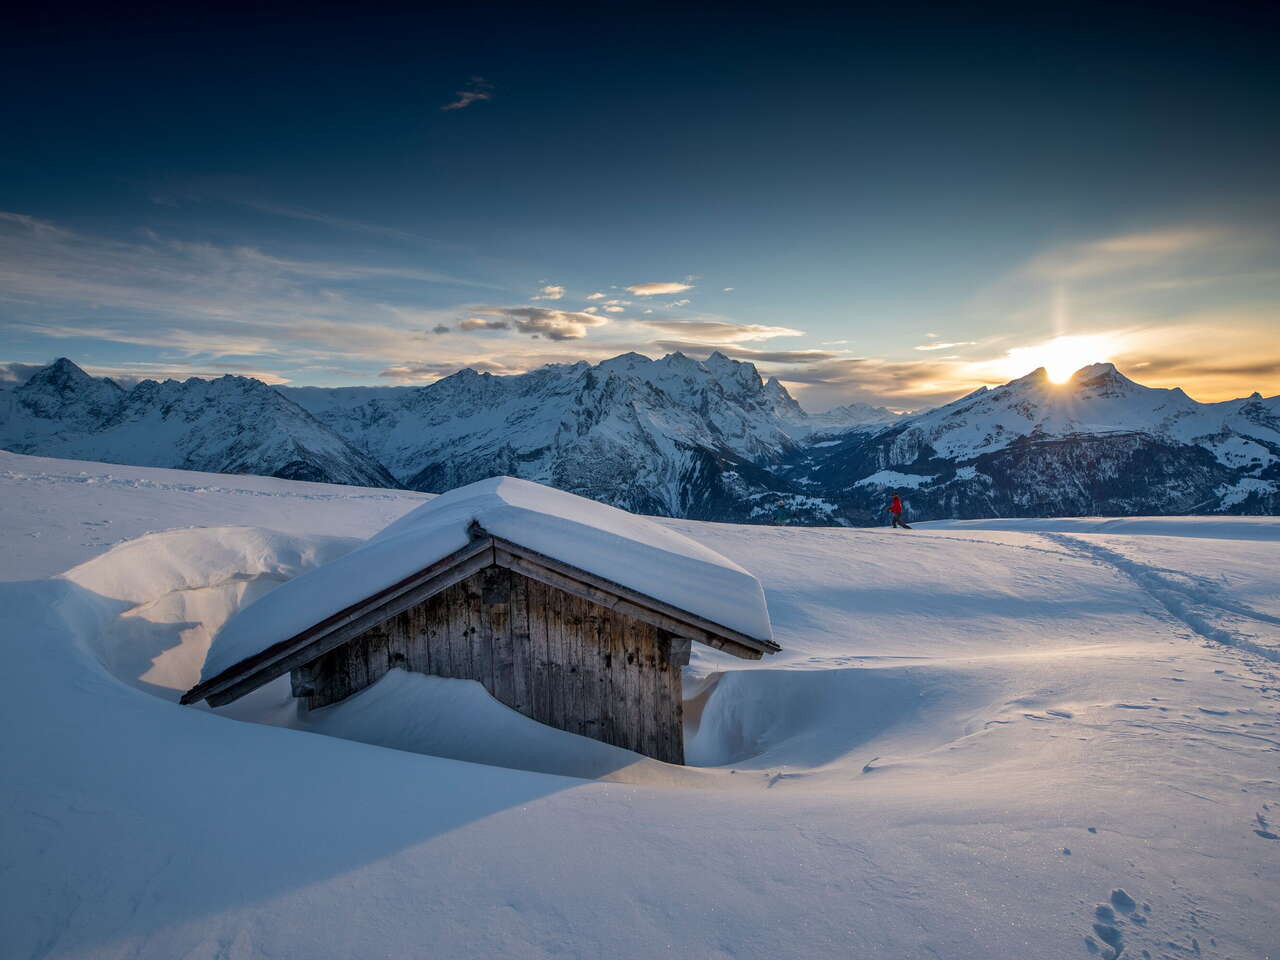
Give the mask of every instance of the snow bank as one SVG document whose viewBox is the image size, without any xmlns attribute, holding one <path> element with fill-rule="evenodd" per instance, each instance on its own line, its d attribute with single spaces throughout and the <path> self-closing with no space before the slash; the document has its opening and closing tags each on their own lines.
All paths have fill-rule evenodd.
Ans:
<svg viewBox="0 0 1280 960">
<path fill-rule="evenodd" d="M 370 687 L 335 705 L 295 716 L 290 725 L 303 730 L 421 754 L 570 777 L 670 785 L 709 785 L 706 772 L 658 762 L 625 749 L 544 725 L 513 710 L 494 699 L 479 682 L 430 676 L 393 669 Z"/>
<path fill-rule="evenodd" d="M 217 635 L 204 665 L 202 679 L 208 679 L 245 658 L 295 634 L 464 547 L 469 541 L 468 529 L 474 521 L 491 533 L 755 638 L 772 639 L 772 631 L 760 581 L 737 564 L 677 532 L 643 517 L 532 482 L 500 476 L 458 488 L 418 507 L 371 538 L 363 547 L 292 581 L 234 616 Z"/>
<path fill-rule="evenodd" d="M 63 577 L 104 597 L 140 605 L 170 592 L 201 589 L 234 580 L 245 580 L 263 576 L 283 582 L 348 553 L 360 543 L 357 539 L 327 536 L 299 537 L 261 528 L 217 527 L 169 531 L 145 536 L 127 542 L 66 572 Z"/>
</svg>

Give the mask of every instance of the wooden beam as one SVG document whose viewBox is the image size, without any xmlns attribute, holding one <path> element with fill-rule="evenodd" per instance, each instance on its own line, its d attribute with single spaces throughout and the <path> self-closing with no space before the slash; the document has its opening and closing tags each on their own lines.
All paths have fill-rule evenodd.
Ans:
<svg viewBox="0 0 1280 960">
<path fill-rule="evenodd" d="M 649 623 L 682 637 L 688 637 L 745 659 L 760 659 L 765 652 L 775 652 L 781 649 L 777 644 L 747 636 L 610 581 L 495 536 L 495 562 L 548 585 Z"/>
<path fill-rule="evenodd" d="M 689 664 L 691 653 L 691 640 L 686 637 L 668 636 L 662 645 L 666 662 L 674 666 L 685 666 Z"/>
<path fill-rule="evenodd" d="M 373 612 L 386 619 L 429 597 L 493 562 L 492 540 L 484 537 L 373 595 L 338 612 L 301 632 L 233 665 L 212 678 L 197 685 L 182 696 L 180 703 L 191 704 L 206 698 L 214 706 L 239 698 L 247 689 L 229 699 L 221 698 L 216 702 L 211 698 L 240 684 L 244 678 L 257 675 L 263 670 L 287 661 L 294 665 L 305 661 L 298 661 L 295 655 L 299 650 L 310 649 L 315 642 L 339 631 L 348 638 L 382 621 L 368 622 Z M 347 628 L 362 623 L 361 629 L 351 634 Z M 456 577 L 457 571 L 465 565 L 468 572 Z M 271 673 L 271 679 L 291 668 Z M 338 644 L 326 645 L 321 654 Z M 397 602 L 412 597 L 405 603 Z"/>
</svg>

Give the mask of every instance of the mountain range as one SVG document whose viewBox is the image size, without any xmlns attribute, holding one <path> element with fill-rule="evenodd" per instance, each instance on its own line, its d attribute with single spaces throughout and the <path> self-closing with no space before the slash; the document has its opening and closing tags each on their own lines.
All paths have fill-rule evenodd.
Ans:
<svg viewBox="0 0 1280 960">
<path fill-rule="evenodd" d="M 557 364 L 506 378 L 467 369 L 422 387 L 277 388 L 245 377 L 140 382 L 129 390 L 61 358 L 20 383 L 0 386 L 0 448 L 28 454 L 441 492 L 497 473 L 526 477 L 642 513 L 727 521 L 814 524 L 881 523 L 887 493 L 899 490 L 916 518 L 1207 513 L 1280 514 L 1280 396 L 1200 404 L 1180 390 L 1142 387 L 1106 363 L 1083 368 L 1064 384 L 1051 383 L 1044 370 L 918 414 L 907 416 L 858 403 L 817 415 L 805 412 L 777 379 L 763 380 L 754 366 L 716 353 L 701 362 L 675 352 L 656 361 L 632 352 L 598 363 Z"/>
</svg>

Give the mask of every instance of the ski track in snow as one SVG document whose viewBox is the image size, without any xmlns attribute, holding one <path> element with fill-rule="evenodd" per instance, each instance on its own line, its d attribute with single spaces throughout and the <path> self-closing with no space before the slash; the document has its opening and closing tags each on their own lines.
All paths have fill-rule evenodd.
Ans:
<svg viewBox="0 0 1280 960">
<path fill-rule="evenodd" d="M 7 470 L 0 472 L 0 481 L 52 484 L 103 485 L 136 489 L 184 493 L 245 496 L 321 502 L 384 501 L 402 500 L 407 496 L 428 499 L 431 495 L 402 491 L 383 493 L 317 493 L 292 490 L 272 490 L 233 486 L 219 486 L 204 484 L 156 481 L 144 478 L 117 477 L 110 474 L 86 474 L 23 473 Z"/>
<path fill-rule="evenodd" d="M 1207 578 L 1179 571 L 1155 567 L 1135 560 L 1105 546 L 1069 535 L 1044 532 L 1040 536 L 1075 553 L 1111 567 L 1127 577 L 1164 607 L 1169 614 L 1208 641 L 1248 652 L 1273 662 L 1280 662 L 1280 647 L 1270 647 L 1255 640 L 1211 623 L 1208 614 L 1197 611 L 1196 606 L 1205 607 L 1218 614 L 1230 614 L 1270 626 L 1280 626 L 1280 618 L 1254 610 L 1244 604 L 1223 598 L 1219 586 Z"/>
</svg>

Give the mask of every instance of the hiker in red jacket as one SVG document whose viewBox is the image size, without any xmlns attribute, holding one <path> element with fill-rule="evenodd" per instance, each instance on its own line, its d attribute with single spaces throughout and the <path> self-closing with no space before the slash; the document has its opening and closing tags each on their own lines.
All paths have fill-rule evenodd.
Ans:
<svg viewBox="0 0 1280 960">
<path fill-rule="evenodd" d="M 895 492 L 892 496 L 891 503 L 887 509 L 891 516 L 891 524 L 894 528 L 901 527 L 905 529 L 912 529 L 909 525 L 902 520 L 903 506 L 899 493 Z"/>
</svg>

